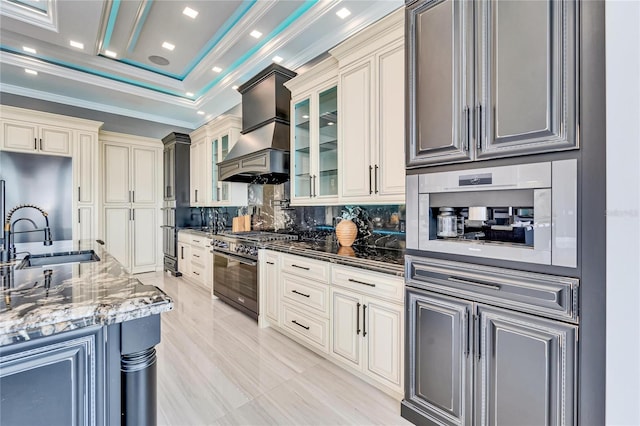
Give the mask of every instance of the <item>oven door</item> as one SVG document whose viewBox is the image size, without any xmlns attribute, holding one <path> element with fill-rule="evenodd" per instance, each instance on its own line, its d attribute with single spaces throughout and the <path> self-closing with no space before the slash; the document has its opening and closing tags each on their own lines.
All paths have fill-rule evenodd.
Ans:
<svg viewBox="0 0 640 426">
<path fill-rule="evenodd" d="M 237 308 L 257 320 L 258 314 L 257 285 L 257 262 L 243 257 L 214 251 L 214 294 L 227 303 Z"/>
</svg>

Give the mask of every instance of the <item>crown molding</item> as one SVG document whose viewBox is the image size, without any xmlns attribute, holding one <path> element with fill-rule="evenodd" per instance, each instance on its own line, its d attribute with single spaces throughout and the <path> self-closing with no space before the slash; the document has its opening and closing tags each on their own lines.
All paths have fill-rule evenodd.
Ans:
<svg viewBox="0 0 640 426">
<path fill-rule="evenodd" d="M 100 130 L 99 134 L 99 138 L 100 142 L 110 142 L 130 144 L 135 144 L 152 146 L 156 148 L 164 146 L 161 139 L 152 138 L 141 136 L 122 133 L 110 131 Z"/>
<path fill-rule="evenodd" d="M 72 123 L 75 129 L 93 132 L 98 132 L 100 128 L 104 123 L 99 121 L 90 120 L 76 117 L 36 110 L 31 109 L 0 104 L 0 116 L 5 119 L 9 118 L 11 119 L 25 121 L 34 121 L 49 125 L 59 126 L 62 121 L 66 123 Z"/>
<path fill-rule="evenodd" d="M 39 11 L 24 5 L 20 5 L 10 1 L 2 1 L 2 4 L 0 8 L 0 14 L 4 15 L 8 17 L 28 24 L 37 26 L 58 33 L 57 5 L 56 0 L 46 0 L 47 6 L 47 12 Z"/>
<path fill-rule="evenodd" d="M 194 128 L 193 123 L 179 120 L 173 120 L 165 116 L 159 116 L 138 111 L 82 100 L 75 98 L 64 96 L 18 86 L 2 84 L 0 88 L 0 93 L 4 92 L 27 97 L 69 105 L 81 108 L 100 111 L 139 119 L 187 128 Z"/>
</svg>

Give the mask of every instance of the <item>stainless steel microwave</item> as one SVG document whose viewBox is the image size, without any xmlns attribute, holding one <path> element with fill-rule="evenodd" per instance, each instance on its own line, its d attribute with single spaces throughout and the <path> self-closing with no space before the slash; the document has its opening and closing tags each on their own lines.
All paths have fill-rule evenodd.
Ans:
<svg viewBox="0 0 640 426">
<path fill-rule="evenodd" d="M 407 176 L 406 218 L 407 222 L 406 245 L 408 249 L 567 267 L 577 267 L 577 160 L 566 160 L 412 175 Z"/>
</svg>

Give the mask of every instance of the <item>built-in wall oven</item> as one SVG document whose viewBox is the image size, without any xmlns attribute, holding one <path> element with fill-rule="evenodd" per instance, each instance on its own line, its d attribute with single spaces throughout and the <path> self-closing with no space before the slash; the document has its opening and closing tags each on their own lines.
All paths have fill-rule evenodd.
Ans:
<svg viewBox="0 0 640 426">
<path fill-rule="evenodd" d="M 258 251 L 268 241 L 298 238 L 292 235 L 264 232 L 240 232 L 238 233 L 228 233 L 215 235 L 212 242 L 212 250 L 214 257 L 214 295 L 230 305 L 257 320 L 258 316 Z"/>
</svg>

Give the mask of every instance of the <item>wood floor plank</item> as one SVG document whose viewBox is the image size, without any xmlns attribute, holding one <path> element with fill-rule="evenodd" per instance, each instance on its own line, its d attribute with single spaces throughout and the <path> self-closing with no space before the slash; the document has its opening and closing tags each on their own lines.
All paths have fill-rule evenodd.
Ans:
<svg viewBox="0 0 640 426">
<path fill-rule="evenodd" d="M 174 310 L 162 315 L 162 342 L 157 346 L 158 362 L 158 424 L 163 425 L 188 426 L 197 425 L 405 425 L 410 424 L 399 416 L 400 406 L 398 401 L 273 329 L 259 329 L 256 322 L 219 300 L 213 300 L 206 289 L 184 279 L 158 272 L 136 275 L 143 283 L 156 285 L 174 298 Z"/>
</svg>

